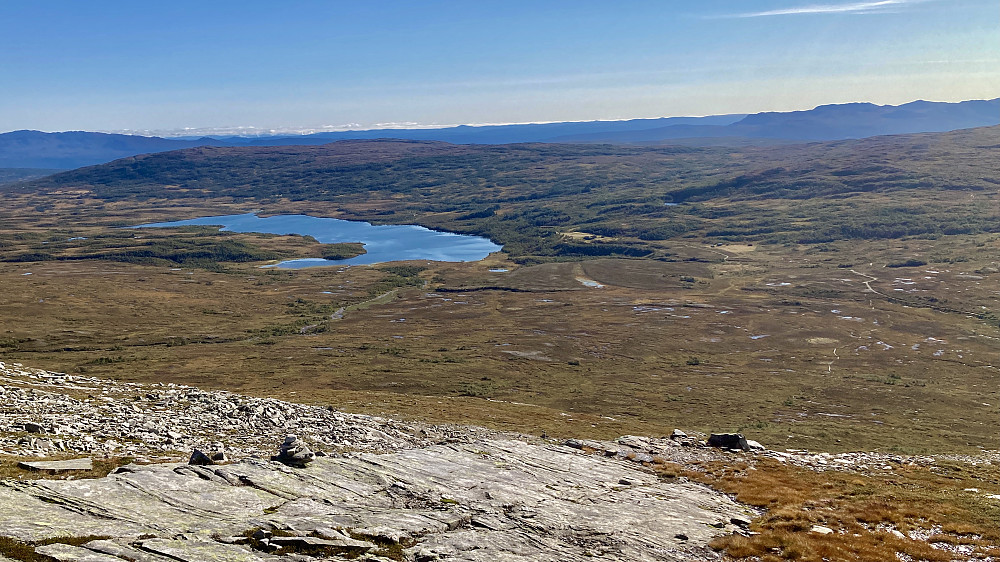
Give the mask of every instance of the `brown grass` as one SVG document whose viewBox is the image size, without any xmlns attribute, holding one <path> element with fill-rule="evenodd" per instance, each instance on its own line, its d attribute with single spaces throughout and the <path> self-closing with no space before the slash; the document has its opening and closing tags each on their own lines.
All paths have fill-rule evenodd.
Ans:
<svg viewBox="0 0 1000 562">
<path fill-rule="evenodd" d="M 1000 515 L 1000 508 L 985 499 L 965 491 L 969 487 L 996 486 L 1000 472 L 996 466 L 967 467 L 959 472 L 956 467 L 900 467 L 893 475 L 879 476 L 834 471 L 816 472 L 767 460 L 746 464 L 706 463 L 689 470 L 668 462 L 655 467 L 666 477 L 687 476 L 733 496 L 736 500 L 763 509 L 764 513 L 751 524 L 752 536 L 732 535 L 713 539 L 711 546 L 735 558 L 766 561 L 797 560 L 808 562 L 834 561 L 898 562 L 897 552 L 916 560 L 939 561 L 965 558 L 960 555 L 931 545 L 971 545 L 980 556 L 988 555 L 1000 541 L 1000 532 L 995 523 Z M 893 535 L 892 529 L 905 533 L 941 529 L 926 541 Z M 810 532 L 815 524 L 833 529 L 832 535 Z"/>
</svg>

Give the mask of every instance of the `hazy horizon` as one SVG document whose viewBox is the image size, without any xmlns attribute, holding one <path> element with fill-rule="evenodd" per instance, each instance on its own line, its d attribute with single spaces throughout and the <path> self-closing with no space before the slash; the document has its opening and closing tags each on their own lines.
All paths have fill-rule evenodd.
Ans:
<svg viewBox="0 0 1000 562">
<path fill-rule="evenodd" d="M 520 125 L 536 125 L 566 123 L 606 122 L 610 123 L 634 120 L 651 120 L 673 118 L 694 118 L 729 115 L 741 116 L 764 112 L 752 112 L 719 113 L 703 115 L 674 115 L 634 117 L 619 119 L 604 119 L 560 121 L 543 121 L 500 123 L 465 123 L 443 124 L 393 123 L 378 123 L 367 126 L 359 124 L 348 124 L 343 126 L 285 127 L 267 129 L 259 127 L 245 126 L 193 128 L 154 130 L 132 130 L 128 129 L 112 130 L 61 130 L 15 129 L 7 131 L 0 131 L 0 134 L 25 130 L 36 131 L 44 133 L 87 132 L 169 138 L 212 137 L 295 136 L 301 136 L 329 132 L 389 130 L 428 130 L 458 127 L 486 127 Z M 994 97 L 962 100 L 932 100 L 916 99 L 897 104 L 873 104 L 883 106 L 898 106 L 921 101 L 936 103 L 959 103 L 969 101 L 988 101 L 999 98 Z M 782 110 L 769 110 L 765 112 L 784 112 L 807 111 L 819 106 Z M 820 105 L 841 105 L 870 102 L 860 100 Z"/>
<path fill-rule="evenodd" d="M 896 105 L 918 100 L 954 102 L 1000 96 L 1000 4 L 992 0 L 900 0 L 856 1 L 764 0 L 752 3 L 718 0 L 695 3 L 636 1 L 619 7 L 596 1 L 504 2 L 301 2 L 287 7 L 265 2 L 174 3 L 136 7 L 118 0 L 95 3 L 52 1 L 0 7 L 0 45 L 4 95 L 0 102 L 0 130 L 82 130 L 172 136 L 231 134 L 239 129 L 292 134 L 309 131 L 611 120 L 805 110 L 820 105 L 857 102 Z"/>
</svg>

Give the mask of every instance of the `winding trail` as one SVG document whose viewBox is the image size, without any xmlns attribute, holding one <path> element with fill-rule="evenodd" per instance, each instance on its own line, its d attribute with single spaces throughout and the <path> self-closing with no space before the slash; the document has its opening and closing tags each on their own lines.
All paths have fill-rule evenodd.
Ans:
<svg viewBox="0 0 1000 562">
<path fill-rule="evenodd" d="M 872 282 L 878 281 L 878 278 L 870 275 L 859 272 L 853 269 L 850 269 L 851 272 L 857 275 L 868 278 L 868 280 L 863 281 L 863 283 L 869 291 L 885 298 L 890 298 L 889 296 L 873 288 L 871 285 Z"/>
</svg>

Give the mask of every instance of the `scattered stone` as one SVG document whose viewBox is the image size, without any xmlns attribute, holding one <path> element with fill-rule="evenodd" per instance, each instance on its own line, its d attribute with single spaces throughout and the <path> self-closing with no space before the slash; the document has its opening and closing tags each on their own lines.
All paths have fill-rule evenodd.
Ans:
<svg viewBox="0 0 1000 562">
<path fill-rule="evenodd" d="M 219 463 L 231 458 L 272 455 L 274 442 L 290 432 L 327 451 L 343 450 L 390 451 L 424 445 L 427 441 L 409 424 L 377 417 L 347 414 L 328 407 L 295 404 L 270 398 L 255 398 L 222 391 L 208 392 L 184 385 L 169 384 L 141 384 L 47 372 L 0 361 L 3 399 L 0 403 L 0 453 L 18 456 L 37 456 L 48 451 L 141 458 L 152 462 L 185 459 L 195 447 L 205 453 Z M 441 441 L 458 439 L 464 441 L 474 438 L 468 430 L 444 426 L 423 426 Z M 38 438 L 39 434 L 59 435 L 59 440 Z M 496 432 L 478 428 L 474 433 L 483 435 Z M 37 432 L 24 435 L 26 426 Z"/>
<path fill-rule="evenodd" d="M 51 473 L 57 473 L 69 471 L 86 471 L 93 470 L 93 460 L 89 458 L 83 458 L 55 461 L 23 461 L 18 463 L 18 467 L 23 469 Z"/>
<path fill-rule="evenodd" d="M 716 434 L 712 433 L 708 440 L 708 445 L 714 447 L 735 450 L 749 451 L 750 447 L 746 439 L 742 434 L 736 433 L 728 433 Z"/>
<path fill-rule="evenodd" d="M 834 531 L 830 528 L 823 526 L 817 525 L 813 525 L 810 530 L 810 532 L 821 534 L 832 534 Z"/>
<path fill-rule="evenodd" d="M 674 440 L 686 438 L 689 436 L 686 433 L 679 429 L 674 429 L 670 437 L 672 439 L 676 439 Z"/>
</svg>

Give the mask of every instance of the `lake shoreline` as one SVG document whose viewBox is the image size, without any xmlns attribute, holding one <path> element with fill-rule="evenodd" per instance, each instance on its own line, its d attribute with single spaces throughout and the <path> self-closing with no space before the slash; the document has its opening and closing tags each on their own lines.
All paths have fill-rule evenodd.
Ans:
<svg viewBox="0 0 1000 562">
<path fill-rule="evenodd" d="M 276 215 L 261 216 L 255 213 L 201 217 L 193 219 L 137 225 L 131 228 L 166 228 L 197 225 L 219 227 L 221 231 L 310 236 L 324 244 L 347 243 L 363 243 L 365 253 L 345 259 L 305 258 L 281 261 L 264 267 L 282 269 L 299 269 L 308 267 L 366 265 L 386 262 L 420 260 L 450 262 L 480 261 L 493 252 L 502 250 L 502 246 L 482 237 L 438 231 L 415 225 L 373 225 L 367 222 L 301 215 Z"/>
</svg>

